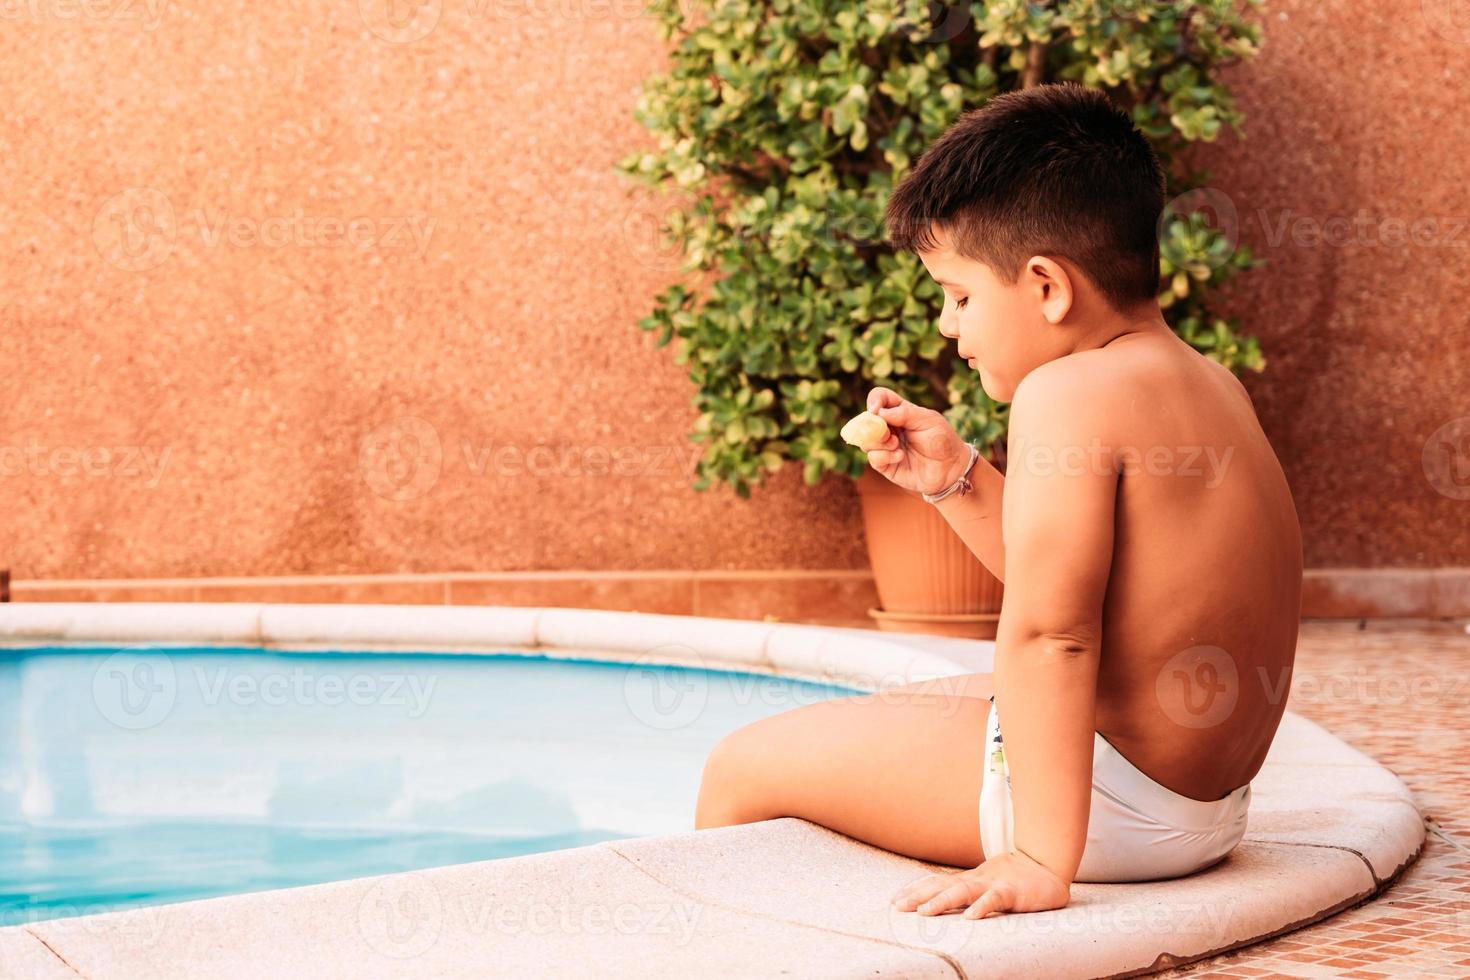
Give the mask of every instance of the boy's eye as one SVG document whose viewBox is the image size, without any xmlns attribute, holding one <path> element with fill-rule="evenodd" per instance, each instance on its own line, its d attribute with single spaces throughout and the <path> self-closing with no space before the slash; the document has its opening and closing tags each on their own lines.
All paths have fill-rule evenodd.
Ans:
<svg viewBox="0 0 1470 980">
<path fill-rule="evenodd" d="M 956 299 L 955 304 L 957 309 L 964 309 L 966 306 L 968 301 L 968 297 L 964 297 Z"/>
</svg>

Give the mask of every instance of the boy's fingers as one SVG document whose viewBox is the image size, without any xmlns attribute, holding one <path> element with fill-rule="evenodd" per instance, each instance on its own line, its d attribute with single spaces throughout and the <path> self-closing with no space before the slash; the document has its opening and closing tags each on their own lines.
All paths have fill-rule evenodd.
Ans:
<svg viewBox="0 0 1470 980">
<path fill-rule="evenodd" d="M 875 413 L 891 426 L 902 428 L 910 427 L 917 419 L 919 409 L 911 403 L 900 400 L 895 404 L 883 406 Z"/>
<path fill-rule="evenodd" d="M 891 450 L 879 449 L 873 449 L 866 454 L 869 465 L 881 471 L 889 468 L 898 461 L 897 453 Z"/>
<path fill-rule="evenodd" d="M 977 898 L 974 886 L 968 883 L 961 882 L 951 885 L 921 904 L 917 911 L 936 914 L 960 907 L 966 907 Z"/>
<path fill-rule="evenodd" d="M 990 914 L 1007 910 L 1009 904 L 1007 899 L 997 890 L 992 890 L 985 893 L 970 905 L 964 914 L 966 918 L 978 919 Z"/>
<path fill-rule="evenodd" d="M 876 414 L 880 409 L 901 403 L 902 399 L 892 390 L 880 387 L 876 387 L 870 390 L 867 399 L 867 410 Z"/>
<path fill-rule="evenodd" d="M 950 876 L 940 875 L 931 875 L 911 884 L 901 891 L 893 902 L 903 911 L 912 911 L 921 904 L 932 899 L 936 895 L 941 893 L 951 886 Z"/>
</svg>

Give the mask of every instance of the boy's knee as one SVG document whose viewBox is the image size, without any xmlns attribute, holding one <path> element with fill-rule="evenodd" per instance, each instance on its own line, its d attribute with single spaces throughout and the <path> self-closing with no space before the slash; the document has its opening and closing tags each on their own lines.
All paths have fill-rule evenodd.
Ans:
<svg viewBox="0 0 1470 980">
<path fill-rule="evenodd" d="M 754 741 L 748 726 L 726 736 L 711 750 L 703 769 L 696 812 L 696 829 L 752 822 L 765 818 L 758 814 L 759 802 L 757 798 L 756 759 Z"/>
</svg>

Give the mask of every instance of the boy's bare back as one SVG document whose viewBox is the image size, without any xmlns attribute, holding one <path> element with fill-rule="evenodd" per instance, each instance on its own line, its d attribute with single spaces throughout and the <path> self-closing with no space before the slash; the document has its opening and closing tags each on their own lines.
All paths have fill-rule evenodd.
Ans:
<svg viewBox="0 0 1470 980">
<path fill-rule="evenodd" d="M 1075 412 L 1086 402 L 1086 428 L 1096 434 L 1070 458 L 1055 459 L 1051 465 L 1115 465 L 1120 469 L 1113 532 L 1113 556 L 1105 594 L 1097 691 L 1096 729 L 1137 767 L 1163 786 L 1197 800 L 1217 800 L 1255 776 L 1263 761 L 1286 704 L 1298 628 L 1302 558 L 1299 525 L 1284 476 L 1243 387 L 1226 369 L 1203 357 L 1169 333 L 1126 335 L 1100 349 L 1079 352 L 1044 366 L 1021 389 L 1037 383 L 1060 397 L 1034 399 L 1033 423 L 1049 412 Z M 1027 432 L 1012 428 L 1010 466 L 1045 466 L 1048 460 L 1028 457 Z M 1029 424 L 1018 412 L 1016 426 Z"/>
</svg>

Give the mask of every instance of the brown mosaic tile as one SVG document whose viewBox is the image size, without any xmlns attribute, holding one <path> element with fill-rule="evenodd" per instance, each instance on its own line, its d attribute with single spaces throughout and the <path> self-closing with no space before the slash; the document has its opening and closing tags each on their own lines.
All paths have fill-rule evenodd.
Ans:
<svg viewBox="0 0 1470 980">
<path fill-rule="evenodd" d="M 864 571 L 844 575 L 837 572 L 787 576 L 696 573 L 694 581 L 695 615 L 720 618 L 797 620 L 856 619 L 867 617 L 867 610 L 878 605 L 878 599 L 871 575 Z"/>
<path fill-rule="evenodd" d="M 1257 977 L 1470 977 L 1470 821 L 1470 769 L 1466 762 L 1464 731 L 1470 730 L 1470 643 L 1463 621 L 1381 621 L 1304 623 L 1288 707 L 1322 725 L 1394 771 L 1408 785 L 1425 813 L 1430 832 L 1421 855 L 1378 899 L 1344 911 L 1320 924 L 1242 950 L 1156 974 L 1167 977 L 1213 978 L 1240 974 L 1245 967 L 1258 969 Z"/>
<path fill-rule="evenodd" d="M 194 588 L 191 582 L 175 586 L 161 585 L 150 586 L 108 585 L 69 587 L 37 587 L 22 582 L 12 585 L 11 595 L 14 602 L 177 602 L 194 600 Z"/>
<path fill-rule="evenodd" d="M 1431 608 L 1432 594 L 1430 577 L 1415 570 L 1383 569 L 1311 569 L 1304 577 L 1302 595 L 1303 615 L 1312 618 L 1374 617 L 1426 615 Z"/>
<path fill-rule="evenodd" d="M 215 602 L 331 603 L 443 604 L 446 586 L 441 582 L 412 580 L 402 581 L 381 580 L 355 581 L 345 579 L 334 581 L 271 582 L 267 580 L 234 584 L 203 584 L 194 589 L 195 601 Z"/>
</svg>

